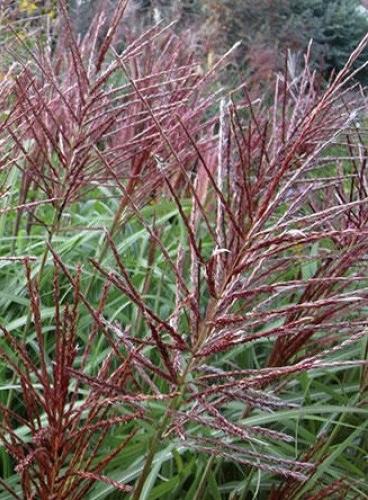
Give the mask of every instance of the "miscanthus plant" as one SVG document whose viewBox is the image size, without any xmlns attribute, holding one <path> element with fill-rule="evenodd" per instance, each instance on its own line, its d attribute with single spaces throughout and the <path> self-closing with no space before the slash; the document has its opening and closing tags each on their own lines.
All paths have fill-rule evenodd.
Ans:
<svg viewBox="0 0 368 500">
<path fill-rule="evenodd" d="M 100 13 L 83 40 L 75 34 L 64 1 L 59 1 L 59 25 L 48 45 L 39 33 L 30 45 L 11 27 L 13 63 L 1 76 L 1 104 L 0 385 L 0 499 L 198 498 L 365 498 L 368 494 L 366 482 L 367 409 L 367 276 L 368 228 L 364 91 L 354 85 L 352 67 L 367 43 L 363 39 L 343 69 L 322 92 L 316 90 L 315 76 L 307 67 L 297 75 L 288 64 L 285 73 L 276 78 L 273 104 L 250 97 L 245 83 L 233 91 L 213 90 L 215 73 L 228 54 L 207 74 L 169 27 L 154 26 L 134 41 L 124 27 L 125 0 L 118 3 L 111 19 Z M 20 51 L 13 53 L 16 38 Z"/>
</svg>

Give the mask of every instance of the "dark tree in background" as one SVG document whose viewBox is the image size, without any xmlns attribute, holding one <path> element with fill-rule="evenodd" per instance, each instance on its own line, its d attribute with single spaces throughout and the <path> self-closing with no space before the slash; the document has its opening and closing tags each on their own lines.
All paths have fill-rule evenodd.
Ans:
<svg viewBox="0 0 368 500">
<path fill-rule="evenodd" d="M 260 75 L 264 77 L 267 71 L 273 71 L 280 68 L 283 64 L 285 52 L 289 49 L 293 51 L 304 51 L 312 38 L 314 43 L 312 64 L 327 78 L 331 72 L 341 69 L 352 51 L 368 31 L 368 13 L 359 0 L 256 0 L 208 0 L 202 4 L 202 11 L 207 17 L 207 32 L 211 33 L 215 50 L 220 50 L 221 45 L 229 46 L 241 39 L 244 47 L 239 51 L 239 62 L 241 66 L 248 66 L 249 70 L 257 75 L 257 81 Z M 363 72 L 360 77 L 365 82 L 368 77 L 368 73 Z M 366 58 L 364 53 L 357 64 Z"/>
<path fill-rule="evenodd" d="M 290 24 L 294 33 L 303 33 L 303 47 L 307 44 L 309 39 L 313 38 L 315 47 L 315 56 L 324 62 L 324 69 L 327 74 L 334 70 L 340 70 L 358 43 L 368 31 L 368 12 L 363 9 L 359 0 L 290 0 L 291 20 Z M 356 64 L 365 59 L 365 53 Z M 360 77 L 367 79 L 367 72 Z"/>
<path fill-rule="evenodd" d="M 90 25 L 94 15 L 98 9 L 101 5 L 101 0 L 69 0 L 69 6 L 72 17 L 74 21 L 77 32 L 81 34 L 85 33 Z M 108 3 L 108 0 L 107 1 L 104 3 Z"/>
</svg>

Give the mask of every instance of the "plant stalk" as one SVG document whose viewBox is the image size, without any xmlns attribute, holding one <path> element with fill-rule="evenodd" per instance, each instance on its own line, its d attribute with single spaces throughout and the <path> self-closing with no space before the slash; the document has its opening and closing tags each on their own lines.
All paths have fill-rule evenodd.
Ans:
<svg viewBox="0 0 368 500">
<path fill-rule="evenodd" d="M 49 253 L 49 246 L 52 242 L 53 238 L 58 230 L 62 213 L 62 209 L 58 208 L 60 209 L 55 210 L 50 230 L 46 239 L 45 240 L 45 248 L 41 260 L 40 267 L 37 274 L 36 279 L 36 283 L 39 288 L 42 277 Z M 28 311 L 26 321 L 22 335 L 23 341 L 25 341 L 30 329 L 32 316 L 31 306 Z M 7 407 L 10 408 L 14 390 L 10 389 L 8 394 L 7 403 Z M 15 384 L 16 377 L 15 373 L 13 375 L 11 385 Z"/>
<path fill-rule="evenodd" d="M 152 463 L 164 433 L 170 420 L 172 411 L 179 409 L 183 399 L 185 390 L 187 376 L 191 369 L 194 361 L 194 357 L 192 357 L 180 379 L 179 386 L 179 394 L 170 402 L 154 436 L 151 438 L 149 449 L 143 469 L 141 474 L 132 494 L 131 500 L 139 500 L 144 486 L 151 469 Z"/>
<path fill-rule="evenodd" d="M 198 350 L 206 339 L 206 335 L 209 327 L 207 325 L 211 322 L 207 319 L 212 317 L 215 305 L 213 300 L 211 300 L 208 305 L 208 311 L 206 319 L 200 325 L 198 339 L 193 349 L 193 353 L 184 372 L 180 378 L 179 383 L 179 393 L 177 397 L 173 399 L 168 407 L 156 432 L 151 441 L 147 457 L 142 472 L 133 492 L 131 500 L 139 500 L 146 480 L 150 472 L 153 460 L 159 446 L 160 442 L 170 420 L 171 414 L 173 410 L 178 410 L 183 400 L 186 384 L 186 380 L 194 365 L 196 360 L 194 353 Z"/>
</svg>

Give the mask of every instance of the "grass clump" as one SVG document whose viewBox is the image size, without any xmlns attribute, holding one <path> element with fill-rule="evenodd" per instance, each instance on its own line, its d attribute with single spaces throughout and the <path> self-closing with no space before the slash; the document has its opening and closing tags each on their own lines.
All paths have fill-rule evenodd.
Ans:
<svg viewBox="0 0 368 500">
<path fill-rule="evenodd" d="M 1 121 L 0 363 L 1 447 L 0 499 L 159 498 L 332 498 L 343 491 L 346 498 L 365 498 L 368 494 L 366 483 L 367 304 L 367 199 L 365 130 L 356 123 L 365 109 L 351 69 L 367 44 L 365 38 L 322 94 L 315 92 L 314 75 L 306 64 L 300 76 L 287 71 L 276 78 L 273 103 L 250 99 L 245 83 L 232 92 L 210 90 L 217 71 L 231 56 L 229 52 L 205 75 L 194 57 L 168 27 L 154 26 L 133 41 L 124 29 L 125 0 L 118 2 L 105 37 L 98 36 L 106 27 L 104 13 L 100 13 L 83 39 L 75 35 L 64 0 L 59 0 L 59 26 L 50 43 L 27 45 L 13 29 L 10 40 L 19 46 L 14 63 L 2 77 L 0 91 Z"/>
</svg>

